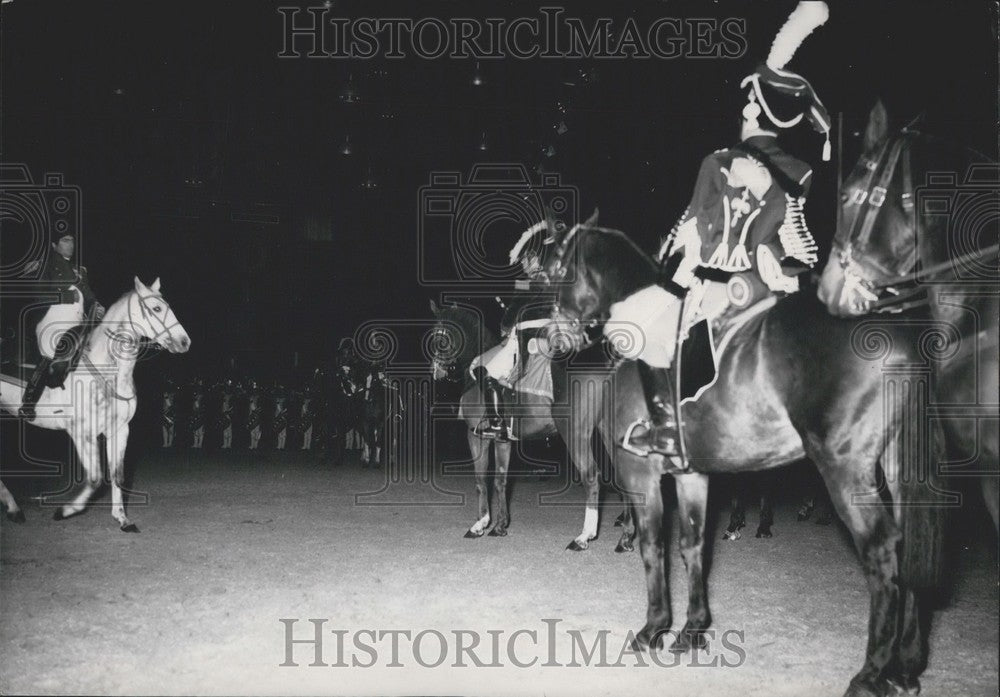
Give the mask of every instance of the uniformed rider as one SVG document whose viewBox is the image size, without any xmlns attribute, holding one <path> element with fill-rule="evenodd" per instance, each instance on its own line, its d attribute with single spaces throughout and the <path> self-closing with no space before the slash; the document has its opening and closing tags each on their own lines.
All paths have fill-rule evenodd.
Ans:
<svg viewBox="0 0 1000 697">
<path fill-rule="evenodd" d="M 606 333 L 637 325 L 642 334 L 628 358 L 638 359 L 650 417 L 625 444 L 641 452 L 675 456 L 679 454 L 667 369 L 673 362 L 684 297 L 684 316 L 714 319 L 730 306 L 747 307 L 770 294 L 789 294 L 798 290 L 797 274 L 812 267 L 817 262 L 817 247 L 806 225 L 803 208 L 813 175 L 809 165 L 784 151 L 778 143 L 778 134 L 805 121 L 826 137 L 822 159 L 829 159 L 830 119 L 808 80 L 783 68 L 803 38 L 827 19 L 828 10 L 823 2 L 801 2 L 775 40 L 768 60 L 740 82 L 746 101 L 741 113 L 740 142 L 731 148 L 716 151 L 703 160 L 689 206 L 662 243 L 658 255 L 664 273 L 662 284 L 645 288 L 612 306 Z"/>
<path fill-rule="evenodd" d="M 44 284 L 46 292 L 52 291 L 58 295 L 36 327 L 36 335 L 40 359 L 29 379 L 26 386 L 19 415 L 28 420 L 35 418 L 35 406 L 46 386 L 46 377 L 54 361 L 70 360 L 80 337 L 69 332 L 88 318 L 98 321 L 103 317 L 105 310 L 90 288 L 87 269 L 73 260 L 77 241 L 72 233 L 55 233 L 55 237 L 44 261 L 37 261 L 28 269 L 30 273 L 40 269 L 39 281 Z"/>
</svg>

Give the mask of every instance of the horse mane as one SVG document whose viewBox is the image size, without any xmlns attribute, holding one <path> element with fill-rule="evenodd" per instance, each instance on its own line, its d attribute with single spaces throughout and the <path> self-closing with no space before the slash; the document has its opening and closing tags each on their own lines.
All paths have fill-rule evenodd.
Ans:
<svg viewBox="0 0 1000 697">
<path fill-rule="evenodd" d="M 611 304 L 645 287 L 655 284 L 658 279 L 658 267 L 650 256 L 621 231 L 602 227 L 582 226 L 579 230 L 580 271 L 589 275 L 592 281 L 591 286 L 601 297 L 601 306 L 607 308 Z"/>
</svg>

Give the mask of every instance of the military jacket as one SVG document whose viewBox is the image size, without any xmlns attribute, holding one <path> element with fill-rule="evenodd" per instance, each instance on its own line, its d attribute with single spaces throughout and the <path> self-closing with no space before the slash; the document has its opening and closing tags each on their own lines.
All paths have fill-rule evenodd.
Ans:
<svg viewBox="0 0 1000 697">
<path fill-rule="evenodd" d="M 660 258 L 693 245 L 697 248 L 702 266 L 733 273 L 755 270 L 769 286 L 775 274 L 794 274 L 812 266 L 817 262 L 816 245 L 805 223 L 803 207 L 813 173 L 808 165 L 783 151 L 772 136 L 754 136 L 732 148 L 716 151 L 703 160 L 690 204 L 661 247 Z M 768 248 L 763 254 L 778 262 L 761 263 L 762 247 Z"/>
</svg>

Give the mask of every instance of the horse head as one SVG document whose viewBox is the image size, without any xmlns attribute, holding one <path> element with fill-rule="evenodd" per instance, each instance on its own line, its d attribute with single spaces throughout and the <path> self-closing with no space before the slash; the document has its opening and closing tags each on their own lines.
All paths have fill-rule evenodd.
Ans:
<svg viewBox="0 0 1000 697">
<path fill-rule="evenodd" d="M 981 240 L 952 240 L 947 219 L 960 217 L 960 210 L 945 216 L 933 213 L 930 206 L 917 206 L 915 193 L 932 170 L 958 172 L 964 177 L 970 164 L 982 157 L 970 150 L 912 129 L 913 122 L 898 130 L 891 128 L 889 115 L 880 100 L 872 109 L 864 132 L 862 153 L 856 165 L 841 185 L 837 227 L 830 256 L 823 271 L 817 296 L 834 316 L 858 316 L 871 312 L 879 294 L 892 282 L 913 272 L 919 260 L 925 268 L 959 255 L 951 253 L 951 246 L 958 244 L 960 253 L 983 245 Z M 965 231 L 956 231 L 960 238 Z"/>
<path fill-rule="evenodd" d="M 587 341 L 587 329 L 601 325 L 608 319 L 611 305 L 644 287 L 655 284 L 657 279 L 657 268 L 651 259 L 620 231 L 597 226 L 597 210 L 585 223 L 575 225 L 560 236 L 546 272 L 551 280 L 556 297 L 553 319 L 547 330 L 549 342 L 556 351 L 581 348 Z"/>
<path fill-rule="evenodd" d="M 134 290 L 123 296 L 124 306 L 120 300 L 105 317 L 104 322 L 119 322 L 122 330 L 149 340 L 172 353 L 184 353 L 189 350 L 191 343 L 189 336 L 160 292 L 160 282 L 159 277 L 148 287 L 136 277 Z"/>
<path fill-rule="evenodd" d="M 484 324 L 480 314 L 472 309 L 454 304 L 439 305 L 431 299 L 430 308 L 436 319 L 435 323 L 425 342 L 426 354 L 430 361 L 434 380 L 461 380 L 475 357 L 497 343 L 494 335 Z"/>
</svg>

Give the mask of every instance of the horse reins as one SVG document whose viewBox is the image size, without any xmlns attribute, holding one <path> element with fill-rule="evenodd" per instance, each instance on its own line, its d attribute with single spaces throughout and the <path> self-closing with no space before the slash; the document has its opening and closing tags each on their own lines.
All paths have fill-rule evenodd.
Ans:
<svg viewBox="0 0 1000 697">
<path fill-rule="evenodd" d="M 155 337 L 165 333 L 169 336 L 169 330 L 164 322 L 148 311 L 145 304 L 147 300 L 158 300 L 164 302 L 162 295 L 158 294 L 142 297 L 135 293 L 129 299 L 127 316 L 132 334 L 141 340 L 142 336 L 138 330 L 132 312 L 132 298 L 139 300 L 138 305 L 142 314 L 142 319 L 146 320 L 154 330 L 153 319 L 162 326 L 161 330 L 156 332 Z M 122 334 L 112 331 L 111 327 L 105 327 L 104 334 L 112 341 L 119 341 Z M 111 389 L 112 395 L 120 401 L 130 401 L 137 398 L 135 394 L 130 397 L 119 394 L 116 389 Z M 119 364 L 113 350 L 110 354 L 115 364 Z M 104 379 L 106 388 L 111 383 L 111 379 Z"/>
</svg>

